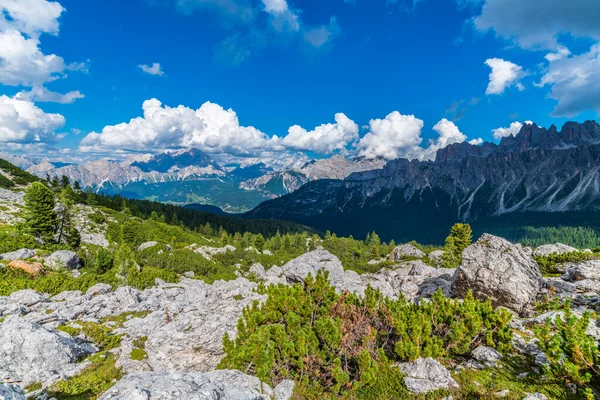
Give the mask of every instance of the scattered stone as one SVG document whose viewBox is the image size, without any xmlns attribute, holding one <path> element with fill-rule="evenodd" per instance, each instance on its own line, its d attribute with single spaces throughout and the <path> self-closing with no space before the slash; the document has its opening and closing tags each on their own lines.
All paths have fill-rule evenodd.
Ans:
<svg viewBox="0 0 600 400">
<path fill-rule="evenodd" d="M 402 244 L 404 245 L 397 246 L 388 257 L 389 260 L 394 261 L 399 261 L 408 258 L 423 258 L 427 255 L 415 246 L 411 244 Z"/>
<path fill-rule="evenodd" d="M 94 297 L 100 295 L 112 292 L 112 286 L 104 283 L 99 283 L 91 287 L 86 291 L 86 295 L 90 297 Z"/>
<path fill-rule="evenodd" d="M 575 248 L 561 243 L 557 243 L 555 244 L 550 244 L 544 245 L 537 247 L 533 253 L 534 256 L 546 256 L 556 254 L 562 254 L 576 252 L 579 250 Z"/>
<path fill-rule="evenodd" d="M 27 400 L 24 392 L 19 386 L 11 384 L 5 383 L 0 383 L 0 400 Z"/>
<path fill-rule="evenodd" d="M 295 386 L 295 382 L 292 380 L 284 380 L 274 388 L 274 394 L 273 396 L 274 400 L 291 400 Z"/>
<path fill-rule="evenodd" d="M 522 400 L 547 400 L 548 398 L 544 394 L 538 393 L 537 392 L 533 394 L 530 394 Z"/>
<path fill-rule="evenodd" d="M 513 244 L 504 239 L 485 233 L 477 242 L 464 250 L 462 257 L 462 263 L 454 275 L 452 283 L 452 293 L 458 297 L 464 297 L 470 289 L 476 298 L 483 300 L 491 298 L 494 307 L 503 306 L 519 313 L 525 313 L 532 307 L 541 286 L 542 276 L 538 266 L 532 255 L 532 249 Z"/>
<path fill-rule="evenodd" d="M 228 375 L 216 370 L 214 374 L 196 372 L 180 373 L 151 372 L 130 374 L 125 376 L 114 386 L 101 396 L 100 400 L 114 399 L 131 400 L 145 399 L 160 400 L 175 400 L 186 399 L 209 400 L 227 399 L 236 400 L 268 400 L 272 392 L 263 394 L 260 390 L 264 387 L 257 378 L 249 376 L 237 371 L 225 371 Z"/>
<path fill-rule="evenodd" d="M 249 270 L 249 273 L 254 275 L 255 276 L 260 279 L 264 279 L 264 278 L 266 274 L 264 267 L 259 263 L 255 263 L 257 264 L 252 265 Z"/>
<path fill-rule="evenodd" d="M 80 264 L 80 260 L 76 253 L 71 251 L 65 250 L 61 250 L 53 253 L 49 256 L 45 258 L 44 262 L 50 269 L 55 270 L 65 269 L 70 270 L 74 270 L 78 268 Z"/>
<path fill-rule="evenodd" d="M 149 241 L 151 242 L 147 242 L 143 243 L 138 247 L 137 252 L 143 251 L 144 250 L 158 245 L 158 242 L 154 241 Z"/>
<path fill-rule="evenodd" d="M 22 382 L 23 387 L 39 382 L 45 387 L 67 376 L 72 376 L 80 372 L 87 364 L 78 362 L 84 357 L 91 353 L 89 346 L 82 346 L 67 334 L 51 329 L 47 329 L 40 325 L 29 322 L 19 316 L 11 316 L 6 318 L 0 326 L 0 376 L 9 377 L 13 380 Z"/>
<path fill-rule="evenodd" d="M 32 275 L 36 276 L 44 272 L 44 268 L 42 264 L 37 262 L 32 262 L 32 263 L 21 260 L 15 260 L 8 263 L 9 268 L 13 269 L 19 269 L 24 271 Z"/>
<path fill-rule="evenodd" d="M 485 346 L 479 346 L 471 352 L 471 357 L 476 360 L 488 366 L 494 366 L 504 357 L 499 352 L 492 348 Z"/>
<path fill-rule="evenodd" d="M 12 303 L 21 304 L 25 306 L 30 307 L 42 302 L 46 301 L 45 297 L 34 290 L 30 289 L 26 289 L 11 293 L 8 297 L 7 303 Z"/>
<path fill-rule="evenodd" d="M 435 264 L 433 265 L 439 266 L 443 264 L 443 258 L 445 254 L 445 251 L 441 250 L 434 250 L 428 254 L 428 258 Z"/>
<path fill-rule="evenodd" d="M 272 256 L 273 256 L 273 253 L 271 251 L 267 250 L 263 250 L 262 253 L 263 255 Z"/>
<path fill-rule="evenodd" d="M 508 390 L 504 390 L 494 393 L 494 396 L 502 398 L 507 397 L 510 393 L 510 391 Z"/>
<path fill-rule="evenodd" d="M 441 389 L 457 388 L 459 386 L 456 381 L 452 378 L 449 371 L 437 361 L 431 358 L 420 358 L 412 362 L 402 363 L 398 365 L 401 371 L 405 374 L 404 381 L 407 388 L 411 393 L 418 394 L 425 393 Z"/>
<path fill-rule="evenodd" d="M 590 260 L 585 262 L 577 263 L 566 263 L 568 278 L 568 280 L 577 281 L 587 280 L 600 281 L 600 260 Z"/>
<path fill-rule="evenodd" d="M 211 260 L 214 255 L 227 253 L 228 252 L 232 252 L 236 251 L 236 247 L 229 245 L 220 248 L 216 248 L 207 246 L 203 246 L 199 247 L 195 244 L 192 245 L 186 247 L 186 248 L 195 252 L 201 255 L 206 259 Z"/>
<path fill-rule="evenodd" d="M 195 277 L 195 273 L 192 271 L 188 271 L 184 273 L 184 275 L 185 277 L 190 278 L 190 279 Z"/>
<path fill-rule="evenodd" d="M 26 260 L 35 257 L 35 253 L 34 251 L 30 249 L 25 248 L 19 250 L 2 254 L 0 254 L 0 260 Z"/>
<path fill-rule="evenodd" d="M 301 282 L 309 275 L 316 276 L 317 272 L 321 270 L 326 270 L 329 274 L 329 281 L 335 288 L 342 289 L 344 286 L 344 270 L 341 262 L 336 256 L 325 250 L 318 249 L 313 251 L 306 253 L 295 259 L 288 262 L 282 267 L 284 275 L 289 283 L 296 283 Z"/>
</svg>

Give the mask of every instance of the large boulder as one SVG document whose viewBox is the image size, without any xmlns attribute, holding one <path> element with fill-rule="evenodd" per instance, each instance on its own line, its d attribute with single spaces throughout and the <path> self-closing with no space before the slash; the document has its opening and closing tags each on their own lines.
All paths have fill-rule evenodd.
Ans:
<svg viewBox="0 0 600 400">
<path fill-rule="evenodd" d="M 398 364 L 401 371 L 405 374 L 404 381 L 406 388 L 411 392 L 415 394 L 419 394 L 442 389 L 456 388 L 460 386 L 457 383 L 452 377 L 449 371 L 437 361 L 432 358 L 420 358 L 414 361 Z"/>
<path fill-rule="evenodd" d="M 404 244 L 396 247 L 388 257 L 389 260 L 394 261 L 399 261 L 408 258 L 425 258 L 426 254 L 415 246 L 409 243 L 410 244 Z"/>
<path fill-rule="evenodd" d="M 0 400 L 25 400 L 27 399 L 23 391 L 19 386 L 5 383 L 4 384 L 0 383 Z"/>
<path fill-rule="evenodd" d="M 67 376 L 72 376 L 80 372 L 86 366 L 77 362 L 94 351 L 92 346 L 79 344 L 71 337 L 63 332 L 56 331 L 28 321 L 18 316 L 9 316 L 0 325 L 0 376 L 9 378 L 14 381 L 22 381 L 23 388 L 35 382 L 47 386 Z"/>
<path fill-rule="evenodd" d="M 316 249 L 288 262 L 282 267 L 284 275 L 289 283 L 293 283 L 302 282 L 310 273 L 314 278 L 319 270 L 326 270 L 329 274 L 329 281 L 335 288 L 342 289 L 344 286 L 344 270 L 341 262 L 336 256 L 323 249 Z"/>
<path fill-rule="evenodd" d="M 537 247 L 533 253 L 533 255 L 537 257 L 540 256 L 545 256 L 557 254 L 562 254 L 575 252 L 579 250 L 575 248 L 561 243 L 552 244 L 544 245 Z"/>
<path fill-rule="evenodd" d="M 53 253 L 44 260 L 46 266 L 53 270 L 59 270 L 63 269 L 72 270 L 79 268 L 80 264 L 80 260 L 76 253 L 71 251 L 65 250 L 61 250 Z"/>
<path fill-rule="evenodd" d="M 260 382 L 258 378 L 252 377 L 237 371 L 214 371 L 214 373 L 202 373 L 198 372 L 182 373 L 171 373 L 151 372 L 130 374 L 125 376 L 114 386 L 101 396 L 99 400 L 114 399 L 145 400 L 178 400 L 182 399 L 211 400 L 231 399 L 240 400 L 265 400 L 270 399 L 273 393 L 272 389 Z"/>
<path fill-rule="evenodd" d="M 533 304 L 540 289 L 542 281 L 542 275 L 536 262 L 533 258 L 532 249 L 513 244 L 504 239 L 485 233 L 476 243 L 465 249 L 462 255 L 462 264 L 455 272 L 452 283 L 452 293 L 458 297 L 464 297 L 470 289 L 476 298 L 483 300 L 490 298 L 495 306 L 503 306 L 520 313 L 526 312 Z"/>
<path fill-rule="evenodd" d="M 27 260 L 27 259 L 35 257 L 35 253 L 34 251 L 30 249 L 25 248 L 19 250 L 7 253 L 1 254 L 0 255 L 0 260 Z"/>
</svg>

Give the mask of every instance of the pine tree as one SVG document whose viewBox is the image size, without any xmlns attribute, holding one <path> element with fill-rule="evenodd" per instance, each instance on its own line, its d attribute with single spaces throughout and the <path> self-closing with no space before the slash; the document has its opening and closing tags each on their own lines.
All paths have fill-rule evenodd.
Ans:
<svg viewBox="0 0 600 400">
<path fill-rule="evenodd" d="M 472 243 L 472 230 L 469 224 L 458 223 L 452 226 L 450 235 L 454 237 L 454 242 L 455 250 L 458 254 L 454 255 L 460 256 L 464 250 Z"/>
<path fill-rule="evenodd" d="M 25 230 L 30 233 L 45 240 L 52 240 L 57 230 L 57 216 L 54 210 L 56 203 L 53 194 L 47 186 L 39 182 L 34 182 L 27 190 L 25 196 Z"/>
<path fill-rule="evenodd" d="M 72 218 L 72 210 L 75 203 L 76 194 L 69 184 L 62 189 L 60 196 L 60 202 L 57 215 L 58 217 L 57 243 L 68 244 L 73 247 L 77 247 L 80 242 L 80 235 L 74 225 Z"/>
<path fill-rule="evenodd" d="M 68 177 L 64 175 L 63 174 L 61 178 L 61 182 L 60 186 L 63 188 L 70 186 L 70 181 Z"/>
<path fill-rule="evenodd" d="M 79 181 L 75 181 L 73 186 L 75 190 L 79 191 L 80 189 L 81 191 L 81 187 Z"/>
<path fill-rule="evenodd" d="M 259 234 L 255 236 L 254 241 L 254 246 L 257 250 L 261 251 L 264 249 L 265 241 L 265 240 L 262 234 L 259 233 Z"/>
</svg>

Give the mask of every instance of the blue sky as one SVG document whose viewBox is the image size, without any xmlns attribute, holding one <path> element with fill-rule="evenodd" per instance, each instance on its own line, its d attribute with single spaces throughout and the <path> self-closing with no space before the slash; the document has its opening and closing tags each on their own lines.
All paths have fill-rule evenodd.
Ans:
<svg viewBox="0 0 600 400">
<path fill-rule="evenodd" d="M 4 18 L 0 27 L 0 139 L 11 152 L 77 161 L 194 146 L 222 158 L 274 159 L 329 156 L 336 153 L 352 156 L 431 159 L 438 148 L 457 141 L 481 139 L 491 141 L 516 131 L 522 122 L 531 120 L 542 126 L 596 118 L 600 110 L 600 23 L 600 0 L 542 0 L 533 3 L 516 0 L 332 0 L 105 0 L 101 2 L 74 0 L 0 0 Z M 130 119 L 145 116 L 131 124 Z"/>
</svg>

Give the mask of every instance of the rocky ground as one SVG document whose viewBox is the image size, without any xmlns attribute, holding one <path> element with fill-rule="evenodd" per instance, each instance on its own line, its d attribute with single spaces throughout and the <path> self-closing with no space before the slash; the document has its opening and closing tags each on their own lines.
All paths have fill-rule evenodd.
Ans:
<svg viewBox="0 0 600 400">
<path fill-rule="evenodd" d="M 28 396 L 45 398 L 44 389 L 63 379 L 77 375 L 89 365 L 86 357 L 99 353 L 99 348 L 81 327 L 90 323 L 104 327 L 110 335 L 121 339 L 109 352 L 126 375 L 103 395 L 101 399 L 290 399 L 294 383 L 286 380 L 274 389 L 241 372 L 215 369 L 224 355 L 222 341 L 225 333 L 235 337 L 237 323 L 243 309 L 254 301 L 265 301 L 265 296 L 256 293 L 257 281 L 267 284 L 293 284 L 322 269 L 328 271 L 331 284 L 339 290 L 363 294 L 368 284 L 392 299 L 402 295 L 411 301 L 422 301 L 440 289 L 448 296 L 461 297 L 470 289 L 479 299 L 491 298 L 495 306 L 508 308 L 514 313 L 515 347 L 541 364 L 547 361 L 532 339 L 531 326 L 557 316 L 559 311 L 536 316 L 533 303 L 551 293 L 563 299 L 571 299 L 577 315 L 600 307 L 600 261 L 593 260 L 564 266 L 565 274 L 557 278 L 543 278 L 531 250 L 491 235 L 485 235 L 463 252 L 463 262 L 457 270 L 431 267 L 423 261 L 425 254 L 411 245 L 398 246 L 388 258 L 396 263 L 376 273 L 361 275 L 343 268 L 337 257 L 322 249 L 307 253 L 280 267 L 266 269 L 259 264 L 253 266 L 247 276 L 231 281 L 218 281 L 211 285 L 184 276 L 178 284 L 168 284 L 158 279 L 154 287 L 141 291 L 128 286 L 114 290 L 107 284 L 98 284 L 84 293 L 78 291 L 64 292 L 52 297 L 32 290 L 17 291 L 0 300 L 0 374 L 8 383 L 0 386 L 0 399 L 26 399 L 23 389 L 28 388 Z M 414 393 L 423 393 L 441 388 L 451 388 L 458 385 L 445 367 L 433 359 L 421 359 L 398 366 L 405 375 L 405 386 Z M 495 364 L 503 357 L 494 350 L 481 346 L 471 353 L 473 358 L 459 368 L 481 368 Z M 40 260 L 49 268 L 77 268 L 73 253 L 61 252 Z M 536 249 L 547 254 L 569 252 L 565 245 L 549 245 Z M 600 320 L 591 322 L 587 333 L 600 340 Z M 28 258 L 32 255 L 23 250 L 18 254 L 0 255 L 0 259 Z M 440 254 L 428 258 L 434 261 Z"/>
</svg>

